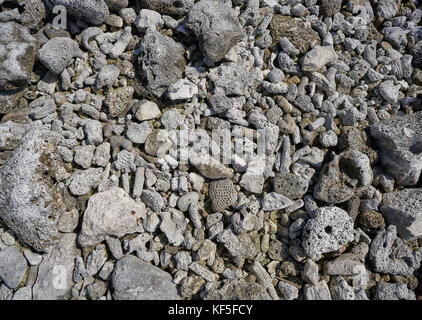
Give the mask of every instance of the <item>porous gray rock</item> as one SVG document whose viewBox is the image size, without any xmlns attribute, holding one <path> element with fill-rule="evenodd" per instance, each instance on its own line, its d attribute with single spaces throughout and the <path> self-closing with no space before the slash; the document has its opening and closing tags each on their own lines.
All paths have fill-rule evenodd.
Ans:
<svg viewBox="0 0 422 320">
<path fill-rule="evenodd" d="M 203 0 L 196 2 L 189 12 L 186 21 L 184 22 L 185 26 L 192 30 L 199 40 L 199 44 L 206 58 L 214 62 L 219 62 L 237 42 L 241 41 L 244 36 L 243 30 L 239 22 L 238 17 L 232 7 L 231 1 L 209 0 Z"/>
<path fill-rule="evenodd" d="M 185 67 L 184 50 L 182 46 L 170 37 L 163 35 L 153 28 L 148 28 L 145 34 L 138 49 L 138 66 L 139 70 L 138 74 L 145 89 L 151 94 L 158 98 L 174 83 L 181 78 Z"/>
<path fill-rule="evenodd" d="M 117 300 L 176 300 L 181 299 L 179 298 L 176 286 L 172 281 L 172 276 L 159 268 L 145 262 L 134 256 L 128 255 L 116 262 L 111 279 L 111 284 L 114 290 L 113 293 L 113 298 Z"/>
<path fill-rule="evenodd" d="M 407 240 L 413 239 L 422 236 L 422 189 L 410 188 L 394 192 L 384 194 L 381 209 L 381 211 L 388 224 L 392 224 L 395 225 L 399 234 L 402 239 Z"/>
<path fill-rule="evenodd" d="M 95 25 L 99 25 L 105 22 L 109 15 L 109 8 L 104 0 L 45 0 L 45 2 L 51 11 L 54 6 L 61 5 L 65 6 L 69 14 L 73 15 L 84 20 L 89 23 Z"/>
<path fill-rule="evenodd" d="M 265 195 L 262 202 L 262 209 L 265 211 L 269 211 L 280 210 L 290 206 L 294 203 L 289 199 L 281 194 L 274 192 L 272 192 Z"/>
<path fill-rule="evenodd" d="M 23 279 L 27 269 L 27 263 L 25 258 L 18 248 L 15 246 L 9 246 L 0 251 L 0 278 L 9 288 L 13 289 L 17 288 Z"/>
<path fill-rule="evenodd" d="M 408 300 L 409 295 L 409 291 L 405 283 L 381 283 L 377 286 L 374 299 L 377 300 Z"/>
<path fill-rule="evenodd" d="M 136 6 L 137 10 L 144 9 L 148 9 L 156 11 L 161 14 L 179 16 L 187 14 L 190 10 L 194 4 L 194 0 L 136 0 Z"/>
<path fill-rule="evenodd" d="M 45 67 L 51 72 L 55 74 L 61 74 L 65 68 L 69 66 L 69 64 L 74 57 L 81 56 L 81 52 L 77 43 L 73 40 L 69 38 L 65 37 L 56 37 L 51 39 L 41 47 L 41 48 L 38 52 L 38 58 Z"/>
<path fill-rule="evenodd" d="M 301 177 L 292 173 L 286 172 L 283 172 L 276 174 L 273 180 L 274 191 L 292 200 L 297 199 L 303 196 L 307 192 L 308 186 L 308 181 Z"/>
<path fill-rule="evenodd" d="M 48 251 L 52 246 L 57 235 L 57 222 L 60 216 L 66 210 L 65 201 L 66 194 L 56 183 L 53 178 L 62 166 L 61 159 L 57 149 L 57 144 L 60 137 L 51 131 L 47 131 L 34 124 L 29 127 L 19 146 L 15 150 L 0 172 L 0 217 L 14 232 L 22 242 L 27 244 L 39 251 Z"/>
<path fill-rule="evenodd" d="M 422 257 L 422 250 L 414 251 L 403 243 L 401 239 L 397 237 L 397 230 L 394 225 L 390 225 L 386 228 L 388 229 L 382 228 L 381 229 L 371 243 L 371 246 L 369 252 L 369 258 L 375 271 L 388 274 L 404 275 L 413 273 L 415 269 L 419 268 Z"/>
<path fill-rule="evenodd" d="M 88 204 L 83 216 L 82 225 L 78 240 L 79 244 L 83 246 L 88 246 L 97 244 L 106 239 L 107 236 L 112 236 L 121 237 L 127 234 L 132 234 L 142 230 L 142 219 L 146 218 L 146 210 L 145 206 L 135 201 L 122 189 L 117 187 L 114 187 L 98 193 L 89 198 Z"/>
<path fill-rule="evenodd" d="M 15 22 L 0 22 L 0 91 L 6 91 L 21 90 L 28 85 L 38 49 L 38 44 L 36 38 L 32 36 L 28 28 L 21 25 Z"/>
<path fill-rule="evenodd" d="M 262 82 L 263 78 L 262 72 L 257 68 L 248 69 L 248 68 L 238 65 L 234 63 L 223 63 L 217 67 L 210 70 L 208 77 L 214 85 L 215 87 L 220 88 L 225 95 L 249 95 L 252 90 L 256 89 L 258 85 Z"/>
<path fill-rule="evenodd" d="M 354 240 L 353 227 L 353 221 L 347 212 L 337 207 L 322 207 L 315 210 L 314 217 L 308 220 L 302 232 L 302 245 L 308 255 L 313 259 L 320 259 L 322 254 L 340 249 L 341 247 Z"/>
<path fill-rule="evenodd" d="M 376 140 L 379 147 L 380 159 L 385 168 L 387 169 L 389 174 L 393 176 L 399 186 L 410 186 L 414 185 L 418 182 L 422 168 L 422 132 L 421 128 L 422 120 L 422 112 L 415 112 L 415 113 L 403 116 L 394 115 L 390 118 L 374 124 L 370 127 L 370 133 Z"/>
<path fill-rule="evenodd" d="M 226 209 L 232 205 L 234 205 L 237 200 L 237 192 L 233 184 L 232 180 L 228 179 L 220 179 L 222 180 L 217 180 L 210 182 L 209 189 L 209 196 L 212 203 L 212 207 L 215 212 L 221 212 Z"/>
</svg>

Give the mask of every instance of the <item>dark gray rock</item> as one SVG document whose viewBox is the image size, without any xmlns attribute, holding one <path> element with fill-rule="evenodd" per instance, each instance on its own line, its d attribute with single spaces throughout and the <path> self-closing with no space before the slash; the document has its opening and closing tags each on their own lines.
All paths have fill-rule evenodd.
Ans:
<svg viewBox="0 0 422 320">
<path fill-rule="evenodd" d="M 113 294 L 113 298 L 117 300 L 171 300 L 180 299 L 177 292 L 176 285 L 172 282 L 172 278 L 170 274 L 164 271 L 159 268 L 145 262 L 134 256 L 129 255 L 122 258 L 116 263 L 112 274 L 111 283 L 114 290 Z"/>
<path fill-rule="evenodd" d="M 307 191 L 308 187 L 308 181 L 307 181 L 301 177 L 294 174 L 286 172 L 283 172 L 276 175 L 273 180 L 274 192 L 281 194 L 286 197 L 293 200 L 299 198 L 304 195 Z"/>
<path fill-rule="evenodd" d="M 185 22 L 185 26 L 192 30 L 198 38 L 203 52 L 207 59 L 214 62 L 219 62 L 237 42 L 241 41 L 244 35 L 243 30 L 236 14 L 232 7 L 231 1 L 211 0 L 201 0 L 194 5 L 190 11 Z"/>
<path fill-rule="evenodd" d="M 161 14 L 168 15 L 172 15 L 179 16 L 187 14 L 194 4 L 194 0 L 136 0 L 136 7 L 138 12 L 141 9 L 148 9 L 153 10 Z"/>
<path fill-rule="evenodd" d="M 184 50 L 182 46 L 171 38 L 167 36 L 163 35 L 153 28 L 148 28 L 138 49 L 138 74 L 144 88 L 151 94 L 158 98 L 173 84 L 181 78 L 185 67 Z"/>
</svg>

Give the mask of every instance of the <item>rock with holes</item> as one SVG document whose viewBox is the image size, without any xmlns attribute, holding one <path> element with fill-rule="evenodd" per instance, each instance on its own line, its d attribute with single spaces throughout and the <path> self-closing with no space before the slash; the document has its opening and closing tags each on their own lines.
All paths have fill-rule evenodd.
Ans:
<svg viewBox="0 0 422 320">
<path fill-rule="evenodd" d="M 393 176 L 399 186 L 413 186 L 418 182 L 422 168 L 422 112 L 415 112 L 415 113 L 402 116 L 395 115 L 388 119 L 373 124 L 370 128 L 371 135 L 375 138 L 379 148 L 380 158 L 383 165 L 387 170 L 389 174 Z"/>
<path fill-rule="evenodd" d="M 192 30 L 199 40 L 199 44 L 206 58 L 214 62 L 220 61 L 235 44 L 243 39 L 244 33 L 238 19 L 237 15 L 233 9 L 231 1 L 207 0 L 201 0 L 196 3 L 189 12 L 185 24 L 188 28 Z"/>
<path fill-rule="evenodd" d="M 405 283 L 381 283 L 377 286 L 374 299 L 377 300 L 408 300 L 409 298 L 409 291 Z"/>
<path fill-rule="evenodd" d="M 353 167 L 347 166 L 348 162 L 340 162 L 340 157 L 336 155 L 332 161 L 324 165 L 321 171 L 313 192 L 314 197 L 319 200 L 324 201 L 328 203 L 335 204 L 344 202 L 350 199 L 354 194 L 358 180 L 352 177 L 355 177 Z"/>
<path fill-rule="evenodd" d="M 399 234 L 402 239 L 409 240 L 422 236 L 422 189 L 416 188 L 415 189 L 409 188 L 394 192 L 384 194 L 381 211 L 388 223 L 396 226 Z"/>
<path fill-rule="evenodd" d="M 33 123 L 27 130 L 20 144 L 15 150 L 0 172 L 0 218 L 11 228 L 21 241 L 39 251 L 49 251 L 54 244 L 54 240 L 58 234 L 57 223 L 62 213 L 66 211 L 66 201 L 67 193 L 57 185 L 53 178 L 62 167 L 61 158 L 57 149 L 57 144 L 60 138 L 57 134 L 45 130 Z"/>
<path fill-rule="evenodd" d="M 422 257 L 422 248 L 418 251 L 414 251 L 406 245 L 405 245 L 401 239 L 397 237 L 397 230 L 394 225 L 390 225 L 387 229 L 383 228 L 381 229 L 371 243 L 371 246 L 369 252 L 369 258 L 375 271 L 388 274 L 404 275 L 411 274 L 417 269 L 419 268 Z"/>
<path fill-rule="evenodd" d="M 172 281 L 172 277 L 169 273 L 164 271 L 157 267 L 145 262 L 135 256 L 129 255 L 119 260 L 115 265 L 111 278 L 111 285 L 114 290 L 113 293 L 113 298 L 116 300 L 173 300 L 180 299 L 176 286 Z"/>
<path fill-rule="evenodd" d="M 353 227 L 353 221 L 347 212 L 337 207 L 322 207 L 315 210 L 314 218 L 308 220 L 302 232 L 302 245 L 307 255 L 308 255 L 313 259 L 319 259 L 322 254 L 340 249 L 341 247 L 354 240 Z"/>
<path fill-rule="evenodd" d="M 106 239 L 107 236 L 123 237 L 124 235 L 142 231 L 142 219 L 146 218 L 146 211 L 145 204 L 134 201 L 122 188 L 114 187 L 98 193 L 89 198 L 87 207 L 83 216 L 83 220 L 80 234 L 78 239 L 80 246 L 88 246 L 97 244 Z"/>
<path fill-rule="evenodd" d="M 234 205 L 237 199 L 237 192 L 233 184 L 232 180 L 228 179 L 220 179 L 222 180 L 211 181 L 209 187 L 209 196 L 212 202 L 213 211 L 217 212 L 221 212 L 231 206 Z"/>
</svg>

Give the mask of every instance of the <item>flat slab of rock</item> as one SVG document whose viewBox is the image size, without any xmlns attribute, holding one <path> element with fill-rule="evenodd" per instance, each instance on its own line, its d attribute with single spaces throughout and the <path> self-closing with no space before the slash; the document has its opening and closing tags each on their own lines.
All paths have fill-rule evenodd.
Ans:
<svg viewBox="0 0 422 320">
<path fill-rule="evenodd" d="M 114 236 L 119 237 L 141 231 L 142 224 L 142 219 L 146 217 L 146 209 L 144 205 L 139 203 L 134 200 L 122 189 L 117 187 L 113 187 L 105 191 L 97 193 L 90 198 L 84 214 L 81 231 L 78 240 L 80 245 L 85 246 L 95 245 L 105 240 L 107 236 Z"/>
<path fill-rule="evenodd" d="M 172 281 L 172 276 L 159 268 L 145 262 L 134 256 L 129 255 L 124 257 L 117 262 L 114 268 L 112 275 L 113 298 L 117 300 L 172 300 L 181 299 L 178 295 L 176 286 Z"/>
<path fill-rule="evenodd" d="M 393 116 L 389 119 L 373 124 L 370 128 L 370 133 L 376 140 L 379 147 L 380 157 L 382 163 L 391 175 L 396 179 L 396 183 L 400 186 L 413 186 L 418 182 L 422 168 L 422 112 L 415 112 L 415 113 L 403 116 Z"/>
<path fill-rule="evenodd" d="M 29 245 L 38 251 L 48 251 L 54 243 L 54 239 L 57 235 L 57 223 L 60 216 L 66 209 L 64 202 L 65 196 L 52 178 L 61 167 L 61 158 L 57 150 L 58 137 L 54 132 L 44 130 L 40 127 L 31 126 L 26 133 L 21 142 L 7 162 L 0 173 L 0 218 L 11 228 L 21 241 Z"/>
<path fill-rule="evenodd" d="M 400 191 L 384 194 L 381 211 L 388 223 L 395 225 L 401 238 L 408 240 L 422 236 L 422 189 L 418 188 L 412 188 L 408 189 L 404 189 Z"/>
<path fill-rule="evenodd" d="M 33 300 L 54 300 L 69 299 L 71 290 L 73 283 L 72 277 L 74 268 L 75 258 L 81 254 L 79 249 L 76 248 L 76 234 L 71 233 L 61 235 L 58 243 L 48 255 L 44 256 L 43 260 L 39 266 L 38 273 L 38 277 L 33 288 Z"/>
</svg>

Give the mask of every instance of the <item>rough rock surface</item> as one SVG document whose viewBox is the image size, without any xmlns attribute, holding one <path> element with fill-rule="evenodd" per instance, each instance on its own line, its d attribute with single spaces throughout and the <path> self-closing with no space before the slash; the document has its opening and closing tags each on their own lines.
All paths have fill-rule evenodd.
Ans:
<svg viewBox="0 0 422 320">
<path fill-rule="evenodd" d="M 21 142 L 0 172 L 0 217 L 14 232 L 22 241 L 39 251 L 47 251 L 51 248 L 58 233 L 57 228 L 57 222 L 60 216 L 66 210 L 64 194 L 53 178 L 61 166 L 61 159 L 57 149 L 58 136 L 52 132 L 44 130 L 37 126 L 32 126 L 26 133 Z"/>
<path fill-rule="evenodd" d="M 111 280 L 113 289 L 114 289 L 113 296 L 116 300 L 172 300 L 179 299 L 176 286 L 172 281 L 172 278 L 170 274 L 133 256 L 126 256 L 119 260 L 116 264 L 113 271 Z"/>
<path fill-rule="evenodd" d="M 84 214 L 81 230 L 78 241 L 82 246 L 87 246 L 97 244 L 104 240 L 108 236 L 113 236 L 120 237 L 127 234 L 131 234 L 140 230 L 142 219 L 146 217 L 145 207 L 131 199 L 123 189 L 115 187 L 96 194 L 90 198 Z"/>
</svg>

